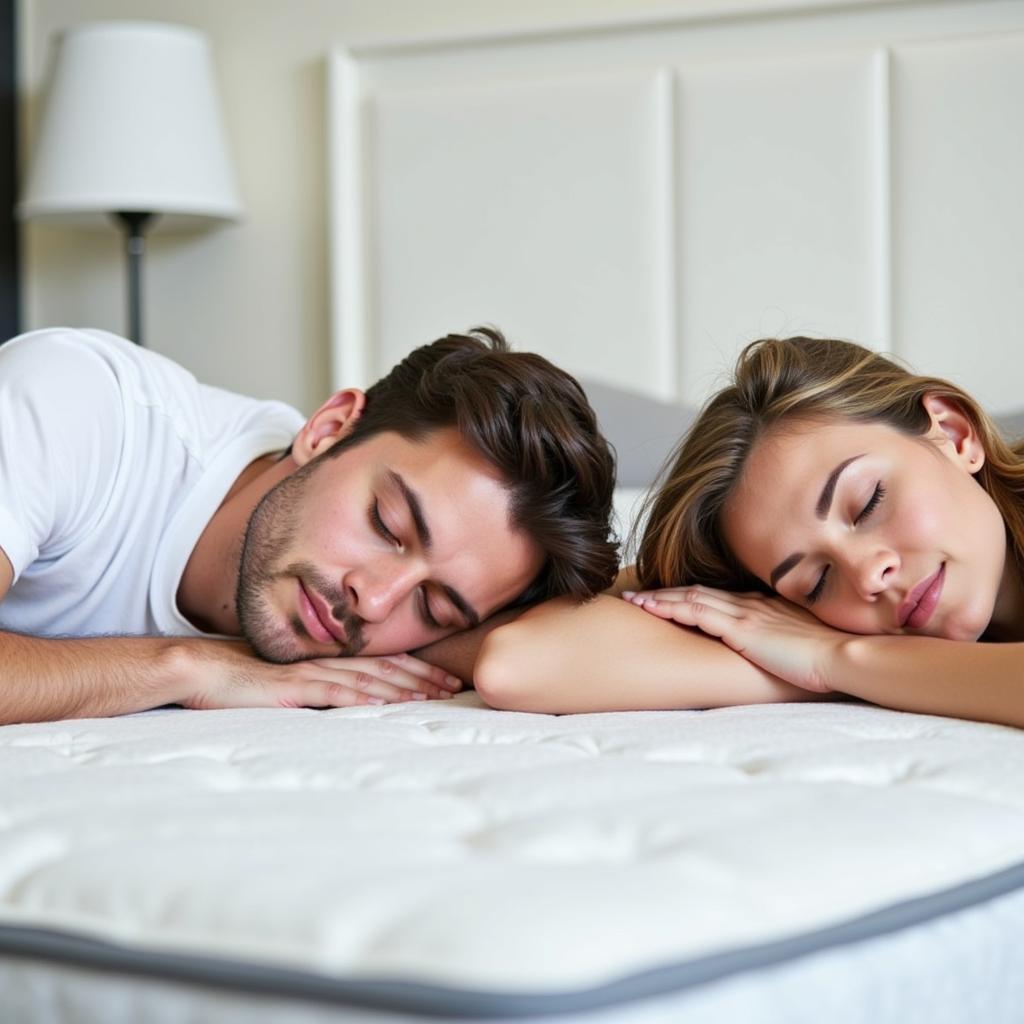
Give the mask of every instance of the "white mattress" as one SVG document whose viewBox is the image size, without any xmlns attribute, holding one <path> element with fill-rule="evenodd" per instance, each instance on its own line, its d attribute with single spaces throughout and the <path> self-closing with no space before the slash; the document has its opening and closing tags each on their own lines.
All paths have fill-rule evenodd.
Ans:
<svg viewBox="0 0 1024 1024">
<path fill-rule="evenodd" d="M 285 979 L 332 999 L 437 1015 L 551 1012 L 560 1008 L 624 1004 L 838 948 L 982 905 L 1004 894 L 1017 900 L 1016 929 L 1024 917 L 1024 733 L 1007 728 L 899 713 L 855 704 L 779 705 L 697 712 L 626 713 L 556 717 L 491 711 L 470 693 L 451 701 L 322 712 L 261 710 L 201 712 L 165 710 L 117 719 L 0 728 L 0 950 L 24 965 L 57 962 L 183 978 Z"/>
</svg>

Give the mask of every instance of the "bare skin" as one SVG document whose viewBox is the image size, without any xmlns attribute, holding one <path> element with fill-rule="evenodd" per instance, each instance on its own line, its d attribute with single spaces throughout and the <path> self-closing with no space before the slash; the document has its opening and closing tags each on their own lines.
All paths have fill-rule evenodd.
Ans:
<svg viewBox="0 0 1024 1024">
<path fill-rule="evenodd" d="M 582 606 L 561 598 L 538 605 L 483 638 L 473 677 L 477 691 L 493 707 L 511 710 L 552 713 L 709 708 L 742 704 L 819 700 L 823 697 L 782 681 L 718 641 L 660 620 L 618 597 L 625 588 L 637 586 L 631 566 L 621 572 L 614 588 Z M 428 649 L 422 656 L 434 659 L 434 650 Z"/>
</svg>

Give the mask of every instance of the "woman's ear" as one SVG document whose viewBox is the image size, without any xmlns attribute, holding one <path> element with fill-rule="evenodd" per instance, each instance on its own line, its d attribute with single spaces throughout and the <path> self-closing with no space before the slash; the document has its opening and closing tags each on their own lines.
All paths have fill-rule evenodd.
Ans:
<svg viewBox="0 0 1024 1024">
<path fill-rule="evenodd" d="M 985 462 L 985 451 L 977 429 L 972 419 L 955 399 L 932 393 L 923 396 L 922 402 L 931 419 L 931 427 L 928 436 L 939 442 L 943 451 L 973 475 L 979 471 Z"/>
<path fill-rule="evenodd" d="M 365 407 L 365 393 L 358 389 L 345 389 L 334 394 L 320 407 L 300 430 L 293 441 L 291 456 L 298 465 L 304 465 L 350 433 Z"/>
</svg>

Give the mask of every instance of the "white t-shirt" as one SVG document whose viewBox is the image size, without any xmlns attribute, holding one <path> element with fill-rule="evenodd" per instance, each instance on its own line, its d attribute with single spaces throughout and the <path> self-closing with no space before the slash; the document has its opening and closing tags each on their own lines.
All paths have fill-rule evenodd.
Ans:
<svg viewBox="0 0 1024 1024">
<path fill-rule="evenodd" d="M 14 567 L 14 584 L 0 605 L 0 628 L 40 636 L 116 634 L 202 635 L 178 612 L 176 595 L 183 570 L 199 536 L 242 470 L 257 457 L 288 447 L 304 418 L 288 405 L 244 397 L 198 383 L 192 375 L 168 359 L 100 330 L 51 329 L 24 334 L 0 347 L 0 546 Z"/>
</svg>

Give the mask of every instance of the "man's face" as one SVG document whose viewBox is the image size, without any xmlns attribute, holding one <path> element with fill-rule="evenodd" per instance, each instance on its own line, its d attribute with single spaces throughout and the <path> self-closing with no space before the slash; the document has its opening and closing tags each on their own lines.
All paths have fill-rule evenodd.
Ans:
<svg viewBox="0 0 1024 1024">
<path fill-rule="evenodd" d="M 395 653 L 411 650 L 476 624 L 517 597 L 542 569 L 543 555 L 534 541 L 509 525 L 509 496 L 496 471 L 452 430 L 440 430 L 415 443 L 393 432 L 383 432 L 327 458 L 319 454 L 267 492 L 250 519 L 240 566 L 237 600 L 241 632 L 261 657 L 278 662 L 342 655 Z"/>
</svg>

